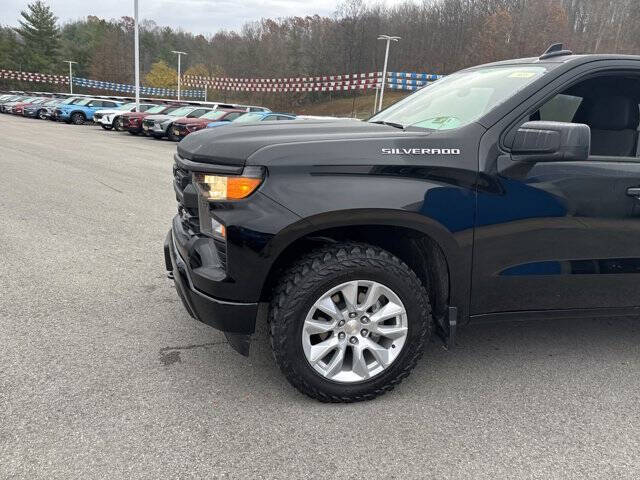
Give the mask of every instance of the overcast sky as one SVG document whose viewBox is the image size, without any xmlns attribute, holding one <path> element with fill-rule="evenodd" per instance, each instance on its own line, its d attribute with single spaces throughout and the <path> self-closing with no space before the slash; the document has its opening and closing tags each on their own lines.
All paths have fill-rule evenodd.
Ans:
<svg viewBox="0 0 640 480">
<path fill-rule="evenodd" d="M 296 15 L 300 16 L 316 14 L 330 17 L 334 12 L 340 0 L 139 0 L 141 19 L 150 19 L 162 26 L 169 26 L 196 33 L 211 34 L 221 29 L 239 29 L 245 22 L 265 18 L 276 18 Z M 45 0 L 62 22 L 83 18 L 90 14 L 103 18 L 118 18 L 126 15 L 133 16 L 133 0 Z M 16 25 L 19 13 L 31 1 L 27 0 L 0 0 L 0 25 Z M 390 5 L 401 3 L 405 0 L 364 0 L 369 4 L 380 3 Z"/>
</svg>

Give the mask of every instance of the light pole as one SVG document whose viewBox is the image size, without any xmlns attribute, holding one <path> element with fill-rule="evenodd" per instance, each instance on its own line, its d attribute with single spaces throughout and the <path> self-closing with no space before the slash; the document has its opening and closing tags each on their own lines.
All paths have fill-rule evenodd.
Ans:
<svg viewBox="0 0 640 480">
<path fill-rule="evenodd" d="M 380 94 L 379 98 L 378 111 L 382 109 L 384 89 L 386 80 L 387 67 L 390 43 L 392 41 L 396 42 L 401 39 L 401 37 L 384 35 L 379 35 L 377 39 L 380 40 L 386 40 L 386 47 L 381 86 Z"/>
<path fill-rule="evenodd" d="M 77 64 L 77 62 L 68 60 L 63 62 L 70 64 L 69 65 L 69 79 L 70 93 L 73 94 L 73 90 L 72 83 L 73 79 L 72 68 L 72 64 Z"/>
<path fill-rule="evenodd" d="M 135 69 L 135 92 L 136 112 L 140 111 L 140 89 L 139 66 L 139 35 L 138 12 L 138 0 L 134 0 L 134 47 Z"/>
<path fill-rule="evenodd" d="M 181 56 L 183 55 L 187 55 L 187 53 L 179 51 L 172 51 L 172 53 L 174 53 L 178 55 L 178 75 L 177 94 L 177 98 L 178 102 L 180 100 L 181 74 Z"/>
</svg>

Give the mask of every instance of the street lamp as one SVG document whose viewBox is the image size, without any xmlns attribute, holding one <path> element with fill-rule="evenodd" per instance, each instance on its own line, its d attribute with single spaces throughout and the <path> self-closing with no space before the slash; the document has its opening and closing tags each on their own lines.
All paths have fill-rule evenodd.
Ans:
<svg viewBox="0 0 640 480">
<path fill-rule="evenodd" d="M 390 42 L 392 41 L 396 42 L 401 39 L 401 37 L 384 35 L 379 35 L 377 39 L 380 40 L 386 40 L 386 47 L 382 79 L 381 88 L 379 99 L 378 112 L 382 109 L 384 89 L 385 85 L 387 69 L 389 50 Z"/>
<path fill-rule="evenodd" d="M 134 41 L 135 83 L 135 94 L 136 112 L 140 112 L 140 89 L 139 66 L 139 35 L 138 12 L 138 0 L 134 0 Z"/>
<path fill-rule="evenodd" d="M 179 51 L 172 51 L 172 53 L 174 53 L 178 55 L 178 75 L 177 94 L 177 98 L 178 102 L 180 100 L 181 74 L 181 56 L 183 55 L 187 55 L 187 53 Z"/>
<path fill-rule="evenodd" d="M 69 64 L 69 79 L 70 93 L 73 94 L 72 80 L 73 80 L 72 68 L 72 64 L 77 64 L 77 62 L 68 60 L 64 61 L 64 62 Z"/>
</svg>

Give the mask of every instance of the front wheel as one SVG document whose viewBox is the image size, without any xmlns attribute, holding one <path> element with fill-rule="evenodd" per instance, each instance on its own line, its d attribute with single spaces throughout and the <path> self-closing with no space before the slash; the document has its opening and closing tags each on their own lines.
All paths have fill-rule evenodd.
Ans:
<svg viewBox="0 0 640 480">
<path fill-rule="evenodd" d="M 44 110 L 42 109 L 40 109 L 37 114 L 38 118 L 42 120 L 45 120 L 47 118 Z"/>
<path fill-rule="evenodd" d="M 292 385 L 305 394 L 324 402 L 348 402 L 368 400 L 391 390 L 407 376 L 416 364 L 430 335 L 432 323 L 431 310 L 427 292 L 415 273 L 402 261 L 390 253 L 377 247 L 360 243 L 342 243 L 319 249 L 299 260 L 285 275 L 275 291 L 270 308 L 270 328 L 273 353 L 280 368 Z"/>
<path fill-rule="evenodd" d="M 75 113 L 71 115 L 71 122 L 76 125 L 83 125 L 85 122 L 85 118 L 83 114 L 78 112 Z"/>
</svg>

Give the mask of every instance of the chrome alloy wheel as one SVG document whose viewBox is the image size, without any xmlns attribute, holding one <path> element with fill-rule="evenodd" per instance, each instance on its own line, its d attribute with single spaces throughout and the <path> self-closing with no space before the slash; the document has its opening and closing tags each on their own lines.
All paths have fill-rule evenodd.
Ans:
<svg viewBox="0 0 640 480">
<path fill-rule="evenodd" d="M 302 330 L 302 345 L 307 360 L 312 367 L 325 378 L 342 383 L 351 383 L 365 381 L 379 374 L 390 366 L 396 360 L 404 345 L 408 334 L 406 309 L 398 296 L 389 288 L 377 282 L 365 280 L 354 280 L 337 286 L 323 294 L 314 304 L 306 316 Z"/>
</svg>

